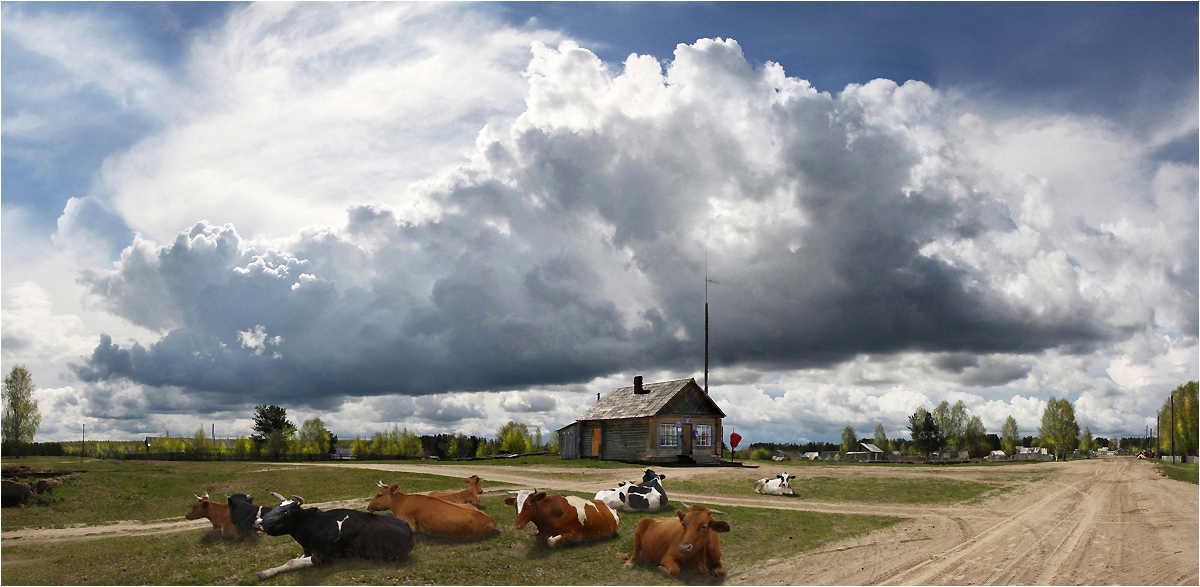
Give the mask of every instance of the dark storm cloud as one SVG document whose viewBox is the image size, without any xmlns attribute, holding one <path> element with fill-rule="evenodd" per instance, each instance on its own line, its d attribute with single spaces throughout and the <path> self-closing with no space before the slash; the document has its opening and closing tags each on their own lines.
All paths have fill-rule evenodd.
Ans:
<svg viewBox="0 0 1200 587">
<path fill-rule="evenodd" d="M 993 386 L 1024 376 L 1028 365 L 970 362 L 971 353 L 1037 353 L 1049 348 L 1082 349 L 1127 336 L 1132 326 L 1107 323 L 1087 297 L 1025 303 L 994 283 L 990 262 L 964 263 L 929 252 L 931 247 L 976 247 L 1008 268 L 1030 260 L 994 249 L 988 239 L 1018 231 L 1013 195 L 990 193 L 992 171 L 963 150 L 953 117 L 926 86 L 879 81 L 832 96 L 813 92 L 775 67 L 751 67 L 734 42 L 707 41 L 680 48 L 663 78 L 653 60 L 627 63 L 625 85 L 612 84 L 593 55 L 565 44 L 562 53 L 535 46 L 529 111 L 513 126 L 512 141 L 483 144 L 480 162 L 450 174 L 425 194 L 441 208 L 435 220 L 410 223 L 383 206 L 353 207 L 345 230 L 305 231 L 281 252 L 242 241 L 234 228 L 200 223 L 165 247 L 140 243 L 125 252 L 116 270 L 83 276 L 114 314 L 168 333 L 151 345 L 116 346 L 107 336 L 74 371 L 86 382 L 126 380 L 154 387 L 176 387 L 233 402 L 253 394 L 255 401 L 330 406 L 349 396 L 503 390 L 572 383 L 631 369 L 695 372 L 703 357 L 705 240 L 712 285 L 714 362 L 788 369 L 831 366 L 863 353 L 954 352 L 938 365 L 974 385 Z M 416 404 L 417 416 L 439 422 L 478 416 L 468 406 L 432 399 Z M 1043 255 L 1048 274 L 1030 279 L 1055 291 L 1078 291 L 1078 284 L 1062 277 L 1065 255 Z M 555 403 L 528 400 L 509 411 L 551 410 Z M 619 109 L 630 102 L 650 104 L 644 111 Z"/>
</svg>

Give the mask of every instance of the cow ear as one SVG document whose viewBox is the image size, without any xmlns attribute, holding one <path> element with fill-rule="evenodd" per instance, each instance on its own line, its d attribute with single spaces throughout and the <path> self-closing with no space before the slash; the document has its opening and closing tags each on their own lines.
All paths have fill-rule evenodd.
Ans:
<svg viewBox="0 0 1200 587">
<path fill-rule="evenodd" d="M 659 474 L 658 477 L 660 480 L 664 480 L 666 479 L 666 475 L 664 474 Z"/>
<path fill-rule="evenodd" d="M 721 533 L 729 532 L 731 528 L 730 524 L 726 521 L 714 521 L 710 523 L 710 530 Z"/>
<path fill-rule="evenodd" d="M 533 503 L 539 502 L 547 497 L 546 492 L 539 492 L 530 498 Z"/>
<path fill-rule="evenodd" d="M 207 509 L 208 505 L 209 505 L 209 501 L 205 500 L 200 503 L 202 509 Z"/>
<path fill-rule="evenodd" d="M 398 492 L 399 488 L 398 484 L 392 484 L 389 488 L 389 494 L 393 494 Z"/>
<path fill-rule="evenodd" d="M 515 506 L 516 502 L 516 500 L 512 497 L 506 497 L 504 501 L 505 504 L 511 506 Z"/>
<path fill-rule="evenodd" d="M 677 515 L 681 523 L 682 524 L 686 516 L 686 513 L 682 511 L 678 510 L 676 511 Z"/>
</svg>

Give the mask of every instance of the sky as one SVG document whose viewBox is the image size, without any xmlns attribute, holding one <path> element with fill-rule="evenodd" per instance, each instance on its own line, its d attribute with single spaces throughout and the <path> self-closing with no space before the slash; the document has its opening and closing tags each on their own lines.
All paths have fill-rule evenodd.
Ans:
<svg viewBox="0 0 1200 587">
<path fill-rule="evenodd" d="M 401 426 L 423 434 L 454 432 L 490 437 L 510 419 L 549 432 L 572 422 L 603 392 L 644 380 L 704 379 L 705 299 L 710 305 L 710 392 L 744 442 L 838 441 L 846 425 L 865 438 L 881 423 L 890 438 L 905 437 L 910 413 L 959 400 L 995 434 L 1012 415 L 1022 435 L 1035 435 L 1047 399 L 1066 397 L 1094 436 L 1141 436 L 1172 388 L 1198 377 L 1198 13 L 1196 3 L 36 3 L 1 4 L 0 364 L 30 369 L 43 419 L 36 440 L 127 439 L 216 428 L 217 437 L 250 435 L 255 404 L 282 405 L 296 424 L 316 416 L 343 439 Z"/>
</svg>

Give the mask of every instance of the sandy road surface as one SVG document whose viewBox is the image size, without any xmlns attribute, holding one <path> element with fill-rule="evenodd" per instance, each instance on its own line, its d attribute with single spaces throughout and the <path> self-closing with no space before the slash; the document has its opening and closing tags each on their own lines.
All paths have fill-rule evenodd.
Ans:
<svg viewBox="0 0 1200 587">
<path fill-rule="evenodd" d="M 664 483 L 671 499 L 707 504 L 898 516 L 906 519 L 889 528 L 808 553 L 780 553 L 780 557 L 745 569 L 729 568 L 727 584 L 855 585 L 864 584 L 955 585 L 988 584 L 1196 585 L 1200 580 L 1200 491 L 1197 486 L 1161 478 L 1151 464 L 1124 457 L 1083 461 L 990 467 L 789 467 L 777 463 L 756 468 L 672 467 L 658 470 L 669 477 Z M 786 471 L 797 474 L 799 483 L 809 477 L 886 477 L 951 479 L 1007 484 L 1011 489 L 977 503 L 942 506 L 867 505 L 847 502 L 816 502 L 751 494 L 751 480 Z M 389 472 L 412 472 L 464 477 L 484 472 L 485 482 L 500 482 L 549 490 L 598 491 L 641 476 L 638 467 L 619 469 L 575 469 L 501 466 L 341 463 L 316 465 L 376 469 L 385 483 Z M 8 544 L 90 539 L 200 530 L 210 522 L 173 519 L 144 523 L 134 522 L 54 529 L 26 529 L 2 533 Z M 671 492 L 670 480 L 747 479 L 746 496 L 712 496 Z M 368 500 L 362 499 L 314 504 L 323 508 L 342 507 L 363 508 Z M 485 493 L 505 490 L 485 485 Z"/>
</svg>

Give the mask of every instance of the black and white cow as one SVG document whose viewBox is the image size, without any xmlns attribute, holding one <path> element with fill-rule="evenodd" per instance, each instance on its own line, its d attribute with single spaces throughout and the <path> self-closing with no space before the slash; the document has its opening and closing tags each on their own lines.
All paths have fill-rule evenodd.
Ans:
<svg viewBox="0 0 1200 587">
<path fill-rule="evenodd" d="M 271 536 L 291 535 L 304 550 L 304 555 L 280 566 L 255 573 L 259 579 L 266 579 L 279 573 L 314 566 L 319 566 L 340 558 L 360 558 L 370 560 L 394 561 L 403 559 L 411 552 L 414 542 L 413 533 L 408 523 L 389 515 L 377 515 L 357 510 L 337 509 L 322 511 L 317 508 L 302 508 L 303 499 L 297 496 L 287 499 L 276 493 L 270 493 L 281 502 L 256 521 L 256 526 Z"/>
<path fill-rule="evenodd" d="M 630 512 L 635 511 L 643 511 L 654 512 L 667 506 L 668 498 L 660 482 L 666 476 L 657 474 L 652 470 L 646 469 L 642 482 L 637 484 L 623 483 L 614 489 L 601 491 L 596 494 L 595 499 L 602 501 L 614 509 Z"/>
<path fill-rule="evenodd" d="M 230 517 L 237 530 L 239 538 L 245 538 L 258 535 L 258 530 L 255 526 L 257 520 L 272 510 L 272 506 L 263 506 L 252 503 L 252 497 L 247 495 L 238 493 L 226 497 L 229 508 Z"/>
<path fill-rule="evenodd" d="M 789 494 L 793 494 L 790 484 L 790 480 L 795 477 L 785 472 L 773 478 L 765 478 L 756 481 L 754 489 L 755 493 L 776 495 Z"/>
</svg>

